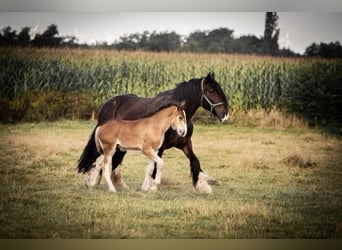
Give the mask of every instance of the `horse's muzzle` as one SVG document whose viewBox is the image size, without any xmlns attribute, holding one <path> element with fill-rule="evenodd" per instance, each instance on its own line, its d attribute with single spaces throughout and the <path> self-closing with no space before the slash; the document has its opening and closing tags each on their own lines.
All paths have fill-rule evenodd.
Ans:
<svg viewBox="0 0 342 250">
<path fill-rule="evenodd" d="M 228 113 L 224 115 L 224 116 L 221 120 L 222 123 L 226 121 L 228 121 L 229 117 L 229 111 Z"/>
</svg>

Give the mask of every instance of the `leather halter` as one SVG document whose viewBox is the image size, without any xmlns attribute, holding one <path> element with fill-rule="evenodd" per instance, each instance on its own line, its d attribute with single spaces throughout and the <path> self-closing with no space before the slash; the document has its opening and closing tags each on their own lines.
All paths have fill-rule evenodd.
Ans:
<svg viewBox="0 0 342 250">
<path fill-rule="evenodd" d="M 205 99 L 210 106 L 210 113 L 214 115 L 213 113 L 213 109 L 217 106 L 225 104 L 223 103 L 225 102 L 212 103 L 206 95 L 205 95 L 203 87 L 204 79 L 206 78 L 203 78 L 201 82 L 201 88 L 202 94 L 201 101 L 201 105 L 204 109 L 203 104 L 203 99 Z"/>
</svg>

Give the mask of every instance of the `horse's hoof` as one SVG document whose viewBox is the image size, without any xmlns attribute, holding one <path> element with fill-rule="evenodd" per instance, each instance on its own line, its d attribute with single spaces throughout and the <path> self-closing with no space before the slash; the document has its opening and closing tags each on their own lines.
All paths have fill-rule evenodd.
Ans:
<svg viewBox="0 0 342 250">
<path fill-rule="evenodd" d="M 195 190 L 202 193 L 212 194 L 212 189 L 210 185 L 209 185 L 207 181 L 213 178 L 205 174 L 201 173 L 200 173 L 198 177 L 198 180 L 196 186 L 195 185 Z"/>
<path fill-rule="evenodd" d="M 95 168 L 91 168 L 90 170 L 85 173 L 84 174 L 84 181 L 85 185 L 89 188 L 95 188 L 100 184 L 101 178 L 102 177 L 100 173 L 100 171 Z"/>
<path fill-rule="evenodd" d="M 114 183 L 115 188 L 118 190 L 129 190 L 130 189 L 129 186 L 122 182 L 120 183 Z"/>
</svg>

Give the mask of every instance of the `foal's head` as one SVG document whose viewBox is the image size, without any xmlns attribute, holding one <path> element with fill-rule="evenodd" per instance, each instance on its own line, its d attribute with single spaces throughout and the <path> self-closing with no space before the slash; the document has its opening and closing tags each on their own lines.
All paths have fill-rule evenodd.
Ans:
<svg viewBox="0 0 342 250">
<path fill-rule="evenodd" d="M 181 101 L 177 106 L 177 108 L 175 111 L 172 116 L 171 124 L 171 128 L 175 130 L 179 136 L 180 136 L 184 137 L 187 133 L 187 128 L 186 115 L 184 110 L 185 106 L 185 101 Z"/>
</svg>

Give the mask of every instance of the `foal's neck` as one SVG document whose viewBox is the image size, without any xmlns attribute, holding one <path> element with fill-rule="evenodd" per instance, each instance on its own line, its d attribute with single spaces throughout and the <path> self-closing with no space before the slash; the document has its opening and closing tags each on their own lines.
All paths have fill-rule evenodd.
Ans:
<svg viewBox="0 0 342 250">
<path fill-rule="evenodd" d="M 150 117 L 148 118 L 151 120 L 158 123 L 157 124 L 164 129 L 164 126 L 166 130 L 167 129 L 169 128 L 171 124 L 171 120 L 176 108 L 175 106 L 171 106 L 157 112 L 157 113 Z"/>
</svg>

